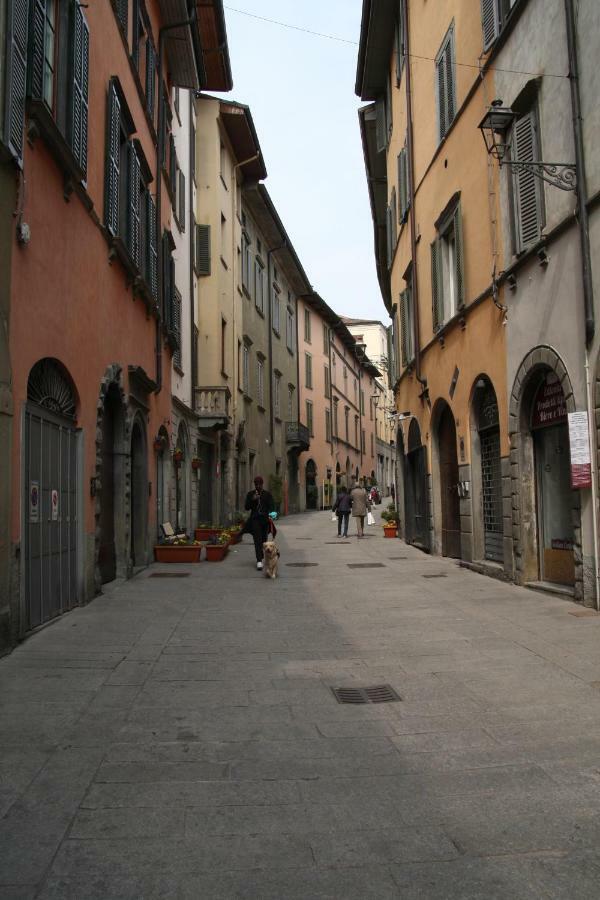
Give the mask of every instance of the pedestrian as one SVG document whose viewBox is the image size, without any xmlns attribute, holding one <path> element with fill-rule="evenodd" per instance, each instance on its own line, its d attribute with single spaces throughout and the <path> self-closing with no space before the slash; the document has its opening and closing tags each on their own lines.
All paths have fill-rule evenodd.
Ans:
<svg viewBox="0 0 600 900">
<path fill-rule="evenodd" d="M 392 483 L 390 487 L 390 494 L 392 499 L 392 503 L 395 503 L 395 487 L 393 483 Z"/>
<path fill-rule="evenodd" d="M 356 519 L 357 531 L 357 538 L 364 537 L 364 522 L 367 511 L 371 511 L 371 504 L 366 491 L 356 480 L 352 487 L 350 494 L 352 505 L 352 516 Z"/>
<path fill-rule="evenodd" d="M 336 497 L 332 510 L 337 514 L 338 528 L 338 537 L 347 537 L 349 520 L 352 503 L 350 496 L 345 486 L 341 486 Z"/>
<path fill-rule="evenodd" d="M 256 570 L 262 570 L 264 557 L 263 546 L 269 532 L 269 515 L 275 508 L 272 495 L 264 489 L 264 479 L 259 475 L 254 478 L 255 489 L 248 492 L 245 503 L 245 508 L 250 514 L 243 531 L 252 533 L 254 542 L 256 559 Z"/>
</svg>

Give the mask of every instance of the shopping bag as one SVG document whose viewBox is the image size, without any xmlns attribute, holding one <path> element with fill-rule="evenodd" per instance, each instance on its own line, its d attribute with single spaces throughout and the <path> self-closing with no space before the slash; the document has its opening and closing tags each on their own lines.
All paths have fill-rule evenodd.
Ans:
<svg viewBox="0 0 600 900">
<path fill-rule="evenodd" d="M 332 522 L 336 522 L 337 520 L 337 515 L 334 511 L 334 513 L 332 513 L 331 520 Z"/>
<path fill-rule="evenodd" d="M 374 517 L 370 509 L 367 513 L 367 525 L 374 525 L 375 523 Z"/>
</svg>

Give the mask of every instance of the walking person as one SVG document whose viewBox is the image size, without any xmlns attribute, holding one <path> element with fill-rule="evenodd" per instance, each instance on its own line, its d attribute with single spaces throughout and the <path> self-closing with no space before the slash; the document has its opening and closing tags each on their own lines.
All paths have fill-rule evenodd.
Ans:
<svg viewBox="0 0 600 900">
<path fill-rule="evenodd" d="M 371 504 L 366 491 L 356 480 L 352 488 L 350 495 L 352 506 L 352 516 L 356 519 L 357 531 L 357 538 L 364 537 L 364 523 L 367 512 L 371 510 Z"/>
<path fill-rule="evenodd" d="M 337 494 L 332 510 L 337 514 L 338 528 L 338 537 L 347 537 L 348 533 L 348 526 L 352 503 L 350 496 L 345 486 L 341 486 Z"/>
<path fill-rule="evenodd" d="M 248 492 L 245 503 L 245 509 L 251 512 L 244 529 L 253 535 L 255 550 L 257 570 L 262 570 L 264 554 L 263 549 L 269 530 L 269 515 L 275 508 L 272 495 L 264 489 L 264 479 L 260 476 L 256 476 L 254 480 L 255 489 Z"/>
</svg>

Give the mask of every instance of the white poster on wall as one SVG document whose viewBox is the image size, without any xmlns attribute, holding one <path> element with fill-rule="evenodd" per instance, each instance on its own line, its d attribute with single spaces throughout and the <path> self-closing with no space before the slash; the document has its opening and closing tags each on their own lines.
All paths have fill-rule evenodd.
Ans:
<svg viewBox="0 0 600 900">
<path fill-rule="evenodd" d="M 571 474 L 571 485 L 573 489 L 587 488 L 591 487 L 591 463 L 588 422 L 588 415 L 586 411 L 568 413 L 568 419 L 570 450 Z"/>
</svg>

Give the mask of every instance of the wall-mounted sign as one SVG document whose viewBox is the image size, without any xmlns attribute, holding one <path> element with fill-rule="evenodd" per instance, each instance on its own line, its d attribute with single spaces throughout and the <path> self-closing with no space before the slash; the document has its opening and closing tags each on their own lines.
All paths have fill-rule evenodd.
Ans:
<svg viewBox="0 0 600 900">
<path fill-rule="evenodd" d="M 573 489 L 587 488 L 591 487 L 591 462 L 589 438 L 588 415 L 586 411 L 569 413 L 568 418 L 571 465 L 571 485 Z"/>
<path fill-rule="evenodd" d="M 39 481 L 30 481 L 30 508 L 29 519 L 30 523 L 39 523 Z"/>
<path fill-rule="evenodd" d="M 59 495 L 58 490 L 52 488 L 51 495 L 51 515 L 52 521 L 58 521 L 59 505 Z"/>
<path fill-rule="evenodd" d="M 567 420 L 567 409 L 563 389 L 556 375 L 552 373 L 547 376 L 538 389 L 533 406 L 531 428 L 537 428 L 562 423 Z"/>
</svg>

